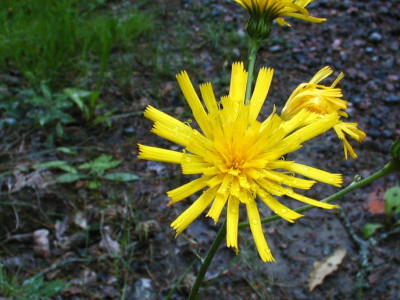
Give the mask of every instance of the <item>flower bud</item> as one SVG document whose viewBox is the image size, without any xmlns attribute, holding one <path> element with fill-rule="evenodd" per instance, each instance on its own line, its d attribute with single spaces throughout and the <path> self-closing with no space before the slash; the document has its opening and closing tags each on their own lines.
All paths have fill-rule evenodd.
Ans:
<svg viewBox="0 0 400 300">
<path fill-rule="evenodd" d="M 251 16 L 246 26 L 246 30 L 249 36 L 256 41 L 260 41 L 260 42 L 268 38 L 271 32 L 272 22 L 270 19 L 262 16 Z"/>
</svg>

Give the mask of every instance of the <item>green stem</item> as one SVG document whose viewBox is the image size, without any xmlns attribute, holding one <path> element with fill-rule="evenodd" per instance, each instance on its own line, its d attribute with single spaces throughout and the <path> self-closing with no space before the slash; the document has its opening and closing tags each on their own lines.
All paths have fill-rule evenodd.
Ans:
<svg viewBox="0 0 400 300">
<path fill-rule="evenodd" d="M 378 179 L 390 173 L 400 170 L 399 162 L 392 160 L 380 170 L 366 178 L 356 182 L 351 183 L 349 186 L 338 192 L 320 201 L 327 203 L 331 202 L 349 193 L 354 190 L 362 187 L 369 184 Z M 295 211 L 300 213 L 315 208 L 315 206 L 309 205 L 304 206 L 294 210 Z M 282 218 L 276 214 L 275 216 L 263 219 L 262 218 L 262 223 L 268 223 Z M 244 222 L 239 224 L 240 229 L 244 228 L 249 227 L 249 222 Z"/>
<path fill-rule="evenodd" d="M 201 265 L 201 267 L 194 284 L 189 295 L 188 300 L 194 300 L 196 297 L 199 289 L 207 271 L 211 262 L 217 251 L 226 234 L 226 220 L 225 220 L 222 225 L 205 258 Z"/>
<path fill-rule="evenodd" d="M 249 59 L 248 72 L 248 76 L 246 92 L 246 101 L 249 101 L 251 96 L 252 89 L 252 85 L 254 72 L 254 68 L 258 50 L 260 46 L 259 42 L 251 38 L 250 43 L 250 52 Z"/>
</svg>

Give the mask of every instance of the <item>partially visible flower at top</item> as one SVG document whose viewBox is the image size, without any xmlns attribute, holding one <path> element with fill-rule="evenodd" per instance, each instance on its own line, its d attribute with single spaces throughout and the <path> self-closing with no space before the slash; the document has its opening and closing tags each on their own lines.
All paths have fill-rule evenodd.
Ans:
<svg viewBox="0 0 400 300">
<path fill-rule="evenodd" d="M 336 87 L 336 86 L 344 76 L 342 72 L 330 86 L 319 84 L 322 80 L 331 75 L 333 72 L 330 67 L 325 67 L 317 72 L 308 83 L 301 83 L 293 92 L 287 101 L 281 113 L 282 119 L 289 120 L 305 109 L 312 112 L 319 114 L 321 117 L 335 113 L 340 117 L 348 118 L 348 114 L 344 111 L 347 107 L 348 102 L 342 98 L 343 96 L 341 89 Z M 358 157 L 354 150 L 345 137 L 345 133 L 347 134 L 357 141 L 362 142 L 366 136 L 365 132 L 357 128 L 358 124 L 356 123 L 346 123 L 340 120 L 333 127 L 339 139 L 343 141 L 345 159 L 348 159 L 348 152 L 352 158 Z"/>
<path fill-rule="evenodd" d="M 180 234 L 211 204 L 207 216 L 217 222 L 225 206 L 227 222 L 227 246 L 234 248 L 238 253 L 238 224 L 240 203 L 246 207 L 250 227 L 259 255 L 263 261 L 275 261 L 264 235 L 257 205 L 256 196 L 282 218 L 290 222 L 302 216 L 279 202 L 272 196 L 284 196 L 322 208 L 331 209 L 338 206 L 318 201 L 297 193 L 294 189 L 308 189 L 318 181 L 340 187 L 342 180 L 341 174 L 334 174 L 292 161 L 285 161 L 284 156 L 302 147 L 302 143 L 332 128 L 338 121 L 338 113 L 328 114 L 323 118 L 312 112 L 303 110 L 287 121 L 282 120 L 274 111 L 268 118 L 260 123 L 257 118 L 266 98 L 273 75 L 273 69 L 262 68 L 259 72 L 251 99 L 245 99 L 246 85 L 248 74 L 241 62 L 233 63 L 229 95 L 222 97 L 220 102 L 216 101 L 211 83 L 200 84 L 200 91 L 205 104 L 204 108 L 185 70 L 177 75 L 179 85 L 193 113 L 201 132 L 151 106 L 147 107 L 144 115 L 155 123 L 152 132 L 184 147 L 182 152 L 158 148 L 139 144 L 139 158 L 170 163 L 177 163 L 181 165 L 183 174 L 200 174 L 201 177 L 166 193 L 171 199 L 170 204 L 176 203 L 203 189 L 201 196 L 170 225 Z M 296 173 L 310 179 L 295 177 Z"/>
<path fill-rule="evenodd" d="M 250 14 L 250 18 L 246 27 L 249 34 L 252 38 L 261 39 L 261 40 L 267 38 L 270 33 L 272 23 L 275 19 L 280 26 L 291 26 L 282 17 L 292 17 L 315 23 L 326 21 L 326 18 L 318 18 L 310 16 L 309 13 L 305 7 L 315 0 L 233 0 L 243 6 Z"/>
</svg>

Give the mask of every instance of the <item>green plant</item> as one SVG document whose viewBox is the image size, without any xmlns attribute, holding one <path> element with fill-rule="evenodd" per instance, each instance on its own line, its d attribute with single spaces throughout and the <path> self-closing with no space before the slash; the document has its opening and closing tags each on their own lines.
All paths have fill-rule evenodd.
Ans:
<svg viewBox="0 0 400 300">
<path fill-rule="evenodd" d="M 65 139 L 64 126 L 65 125 L 75 120 L 68 111 L 73 105 L 66 95 L 59 93 L 53 93 L 45 82 L 41 82 L 38 93 L 35 89 L 22 89 L 14 98 L 0 98 L 0 110 L 3 114 L 2 122 L 0 124 L 0 129 L 6 123 L 12 126 L 27 126 L 30 128 L 41 127 L 46 129 L 48 143 L 52 145 L 54 140 L 54 135 Z"/>
<path fill-rule="evenodd" d="M 138 179 L 137 175 L 127 172 L 120 172 L 106 173 L 107 171 L 116 167 L 121 164 L 121 160 L 113 160 L 112 155 L 102 155 L 93 160 L 82 164 L 81 164 L 76 167 L 72 166 L 68 162 L 61 160 L 51 161 L 34 165 L 33 168 L 37 169 L 40 168 L 58 168 L 66 172 L 66 173 L 57 177 L 57 181 L 61 183 L 72 183 L 83 179 L 88 181 L 88 188 L 93 189 L 98 189 L 101 185 L 101 180 L 108 180 L 122 182 L 134 181 Z"/>
<path fill-rule="evenodd" d="M 109 126 L 111 126 L 111 119 L 109 118 L 116 110 L 111 110 L 104 114 L 96 117 L 95 114 L 96 109 L 103 106 L 98 102 L 99 96 L 99 91 L 90 91 L 82 90 L 74 88 L 66 88 L 63 92 L 68 98 L 73 101 L 82 113 L 83 117 L 85 121 L 90 122 L 94 125 L 104 122 Z"/>
<path fill-rule="evenodd" d="M 46 84 L 42 82 L 40 86 L 41 93 L 39 94 L 34 93 L 32 98 L 28 98 L 24 101 L 27 107 L 31 106 L 32 107 L 26 116 L 31 119 L 42 127 L 50 125 L 53 125 L 55 130 L 56 135 L 60 137 L 66 137 L 62 126 L 75 120 L 66 110 L 72 106 L 65 95 L 57 93 L 52 93 Z"/>
<path fill-rule="evenodd" d="M 20 283 L 17 278 L 18 273 L 10 276 L 1 263 L 0 262 L 0 289 L 2 296 L 9 297 L 15 299 L 38 299 L 51 299 L 51 296 L 58 294 L 63 290 L 70 285 L 63 280 L 45 281 L 43 276 L 34 276 Z"/>
<path fill-rule="evenodd" d="M 78 78 L 88 72 L 93 63 L 100 63 L 100 71 L 97 88 L 99 88 L 110 54 L 113 49 L 125 50 L 130 48 L 138 36 L 152 28 L 153 20 L 149 13 L 145 13 L 133 7 L 123 10 L 119 14 L 113 13 L 105 13 L 100 9 L 106 1 L 100 0 L 61 0 L 57 1 L 37 0 L 8 0 L 0 2 L 0 69 L 9 70 L 10 66 L 16 69 L 34 85 L 38 85 L 42 80 L 46 80 L 52 86 L 63 86 L 71 77 Z"/>
</svg>

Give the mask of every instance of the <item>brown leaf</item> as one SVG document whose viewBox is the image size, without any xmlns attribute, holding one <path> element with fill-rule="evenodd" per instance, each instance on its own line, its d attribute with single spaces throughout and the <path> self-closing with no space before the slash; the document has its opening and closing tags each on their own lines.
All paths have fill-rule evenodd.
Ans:
<svg viewBox="0 0 400 300">
<path fill-rule="evenodd" d="M 371 214 L 383 214 L 385 213 L 384 204 L 384 194 L 385 190 L 381 187 L 376 187 L 368 196 L 369 200 L 368 205 L 368 209 Z"/>
<path fill-rule="evenodd" d="M 347 250 L 343 248 L 336 250 L 332 255 L 326 258 L 320 262 L 314 262 L 314 268 L 310 275 L 308 282 L 309 291 L 312 291 L 315 287 L 319 285 L 323 282 L 324 278 L 336 270 L 343 260 L 346 254 Z"/>
</svg>

